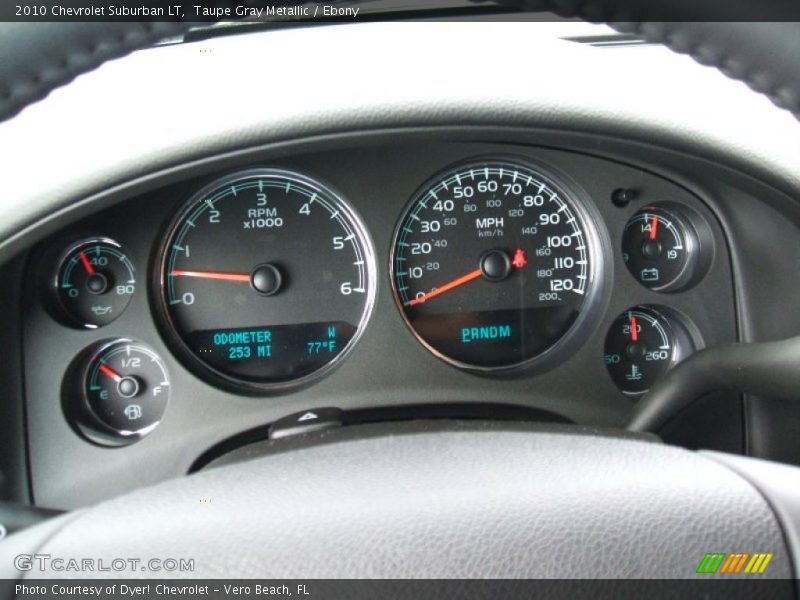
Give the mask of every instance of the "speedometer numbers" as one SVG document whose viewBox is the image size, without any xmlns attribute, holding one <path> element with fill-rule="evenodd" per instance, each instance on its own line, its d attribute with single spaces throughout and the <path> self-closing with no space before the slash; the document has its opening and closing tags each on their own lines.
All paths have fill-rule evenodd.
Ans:
<svg viewBox="0 0 800 600">
<path fill-rule="evenodd" d="M 157 304 L 170 338 L 189 366 L 215 382 L 253 391 L 267 391 L 301 383 L 323 373 L 347 353 L 361 333 L 371 311 L 375 293 L 374 256 L 369 239 L 352 209 L 330 189 L 305 176 L 280 170 L 262 169 L 239 173 L 213 183 L 192 198 L 170 228 L 158 271 L 160 295 Z"/>
<path fill-rule="evenodd" d="M 598 221 L 578 193 L 539 168 L 515 161 L 486 160 L 460 166 L 431 180 L 415 195 L 401 219 L 395 237 L 391 262 L 394 297 L 409 327 L 423 345 L 445 361 L 468 370 L 484 372 L 532 365 L 558 355 L 557 348 L 567 350 L 582 332 L 577 325 L 595 311 L 601 286 L 602 256 L 599 233 L 590 223 Z"/>
</svg>

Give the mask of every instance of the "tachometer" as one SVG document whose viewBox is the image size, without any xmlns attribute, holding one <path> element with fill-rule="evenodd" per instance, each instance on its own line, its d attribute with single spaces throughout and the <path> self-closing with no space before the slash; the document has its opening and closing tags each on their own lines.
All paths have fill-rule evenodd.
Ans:
<svg viewBox="0 0 800 600">
<path fill-rule="evenodd" d="M 349 351 L 362 331 L 371 310 L 375 293 L 374 256 L 369 238 L 353 210 L 333 190 L 301 174 L 272 169 L 258 169 L 233 175 L 215 182 L 196 194 L 180 213 L 169 230 L 158 268 L 160 295 L 156 306 L 166 321 L 169 337 L 189 366 L 216 382 L 257 390 L 269 390 L 303 382 L 326 371 Z"/>
<path fill-rule="evenodd" d="M 391 266 L 395 299 L 411 331 L 433 353 L 453 365 L 470 370 L 485 371 L 532 365 L 558 355 L 557 348 L 567 349 L 586 332 L 579 325 L 595 311 L 602 282 L 600 275 L 603 264 L 600 234 L 590 221 L 599 222 L 574 188 L 569 188 L 543 169 L 517 161 L 484 160 L 462 165 L 434 178 L 419 190 L 402 216 L 395 236 Z"/>
</svg>

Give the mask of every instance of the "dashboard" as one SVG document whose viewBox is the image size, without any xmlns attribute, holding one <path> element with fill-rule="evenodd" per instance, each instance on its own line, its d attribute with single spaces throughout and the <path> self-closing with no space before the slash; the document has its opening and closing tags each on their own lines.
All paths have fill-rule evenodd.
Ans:
<svg viewBox="0 0 800 600">
<path fill-rule="evenodd" d="M 184 166 L 124 194 L 114 194 L 45 239 L 25 257 L 23 300 L 22 338 L 33 494 L 40 505 L 75 507 L 200 468 L 225 450 L 269 435 L 269 426 L 290 415 L 339 410 L 352 422 L 423 417 L 506 418 L 575 423 L 595 427 L 619 425 L 638 398 L 667 370 L 697 348 L 737 340 L 738 319 L 729 240 L 714 198 L 662 173 L 663 167 L 576 148 L 561 148 L 534 140 L 496 141 L 515 134 L 496 132 L 471 135 L 431 132 L 375 135 L 277 152 L 261 151 Z M 691 423 L 713 418 L 718 424 L 704 444 L 742 451 L 741 398 L 724 392 L 703 401 L 664 435 L 691 445 Z"/>
<path fill-rule="evenodd" d="M 800 330 L 800 188 L 798 120 L 740 82 L 655 44 L 574 24 L 392 23 L 279 28 L 235 34 L 227 27 L 166 40 L 86 73 L 0 124 L 4 219 L 0 219 L 0 498 L 6 530 L 53 556 L 86 551 L 92 556 L 147 556 L 171 539 L 170 556 L 192 556 L 211 577 L 262 571 L 341 576 L 361 572 L 427 574 L 455 573 L 518 577 L 503 548 L 523 548 L 546 573 L 575 562 L 572 544 L 553 556 L 548 539 L 621 539 L 636 557 L 656 534 L 673 550 L 654 575 L 691 576 L 708 548 L 761 548 L 773 554 L 771 577 L 792 573 L 791 468 L 774 462 L 800 464 L 800 415 L 791 399 Z M 473 548 L 476 560 L 447 561 L 450 547 Z M 224 555 L 226 545 L 260 558 L 245 565 Z M 83 507 L 89 508 L 17 533 L 34 521 Z M 512 537 L 484 535 L 492 517 Z M 227 543 L 198 544 L 210 531 L 223 532 Z M 640 418 L 672 389 L 654 420 Z M 444 553 L 413 543 L 433 538 Z M 360 559 L 336 548 L 366 548 Z"/>
</svg>

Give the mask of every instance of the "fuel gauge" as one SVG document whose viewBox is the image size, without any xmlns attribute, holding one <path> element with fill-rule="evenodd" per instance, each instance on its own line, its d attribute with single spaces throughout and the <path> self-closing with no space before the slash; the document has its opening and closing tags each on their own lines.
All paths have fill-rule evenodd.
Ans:
<svg viewBox="0 0 800 600">
<path fill-rule="evenodd" d="M 71 420 L 84 435 L 93 441 L 105 445 L 123 445 L 140 439 L 155 429 L 163 417 L 170 394 L 170 383 L 166 367 L 161 359 L 151 348 L 137 341 L 121 338 L 100 343 L 89 348 L 77 358 L 65 391 L 65 407 Z"/>
<path fill-rule="evenodd" d="M 91 238 L 76 243 L 64 252 L 58 266 L 55 282 L 55 290 L 61 310 L 71 323 L 83 327 L 92 329 L 108 324 L 119 316 L 129 304 L 136 287 L 136 277 L 132 262 L 119 244 L 107 238 Z"/>
<path fill-rule="evenodd" d="M 666 308 L 641 306 L 632 308 L 620 315 L 613 323 L 607 335 L 605 347 L 605 362 L 610 375 L 619 389 L 627 395 L 635 396 L 645 393 L 662 374 L 698 348 L 700 338 L 684 317 Z"/>
</svg>

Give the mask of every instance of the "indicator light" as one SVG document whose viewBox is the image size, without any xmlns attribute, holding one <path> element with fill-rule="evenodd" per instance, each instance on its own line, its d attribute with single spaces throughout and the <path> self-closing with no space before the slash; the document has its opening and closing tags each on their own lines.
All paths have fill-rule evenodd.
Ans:
<svg viewBox="0 0 800 600">
<path fill-rule="evenodd" d="M 518 248 L 515 252 L 514 257 L 512 263 L 515 268 L 520 269 L 526 266 L 527 262 L 524 250 Z"/>
</svg>

